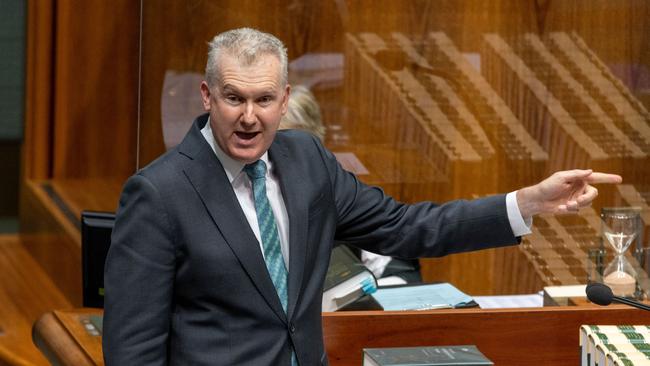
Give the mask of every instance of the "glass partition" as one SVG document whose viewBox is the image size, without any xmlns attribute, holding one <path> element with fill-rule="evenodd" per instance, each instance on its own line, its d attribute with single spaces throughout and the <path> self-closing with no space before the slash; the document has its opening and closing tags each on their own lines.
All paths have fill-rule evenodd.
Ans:
<svg viewBox="0 0 650 366">
<path fill-rule="evenodd" d="M 599 213 L 601 206 L 633 205 L 641 208 L 645 228 L 650 222 L 650 50 L 650 3 L 643 1 L 598 0 L 538 1 L 340 1 L 239 0 L 235 1 L 173 0 L 165 2 L 142 0 L 139 160 L 140 167 L 179 142 L 196 116 L 202 112 L 198 89 L 206 62 L 207 42 L 217 33 L 244 25 L 273 33 L 285 42 L 290 56 L 290 84 L 307 86 L 318 100 L 326 129 L 325 142 L 346 168 L 356 172 L 361 180 L 379 186 L 398 199 L 408 202 L 476 197 L 513 190 L 539 181 L 556 170 L 586 167 L 623 175 L 624 185 L 603 188 L 594 206 L 571 216 L 545 216 L 536 218 L 533 232 L 521 246 L 422 262 L 425 280 L 451 281 L 473 294 L 533 292 L 546 285 L 586 283 L 590 250 L 601 247 Z"/>
</svg>

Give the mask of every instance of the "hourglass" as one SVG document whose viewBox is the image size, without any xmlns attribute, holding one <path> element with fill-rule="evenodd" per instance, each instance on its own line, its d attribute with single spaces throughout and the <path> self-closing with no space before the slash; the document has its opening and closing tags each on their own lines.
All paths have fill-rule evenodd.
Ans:
<svg viewBox="0 0 650 366">
<path fill-rule="evenodd" d="M 636 290 L 636 283 L 637 273 L 626 257 L 626 252 L 638 234 L 640 222 L 640 209 L 631 207 L 615 207 L 601 209 L 601 223 L 603 236 L 614 250 L 615 257 L 603 272 L 603 281 L 610 287 L 616 296 L 633 296 Z"/>
</svg>

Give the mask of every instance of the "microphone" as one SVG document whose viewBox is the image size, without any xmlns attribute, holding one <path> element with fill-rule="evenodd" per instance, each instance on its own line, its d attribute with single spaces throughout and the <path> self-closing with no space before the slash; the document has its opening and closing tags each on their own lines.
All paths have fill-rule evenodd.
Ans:
<svg viewBox="0 0 650 366">
<path fill-rule="evenodd" d="M 646 310 L 650 310 L 650 306 L 643 304 L 639 302 L 622 297 L 617 296 L 613 295 L 611 288 L 601 283 L 594 282 L 587 285 L 586 289 L 586 293 L 587 297 L 590 301 L 594 303 L 602 306 L 606 306 L 614 302 L 625 304 L 639 309 Z"/>
</svg>

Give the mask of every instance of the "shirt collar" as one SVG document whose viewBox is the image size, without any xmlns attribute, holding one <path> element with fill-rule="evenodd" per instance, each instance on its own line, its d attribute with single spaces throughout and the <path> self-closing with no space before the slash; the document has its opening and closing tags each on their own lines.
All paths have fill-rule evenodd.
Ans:
<svg viewBox="0 0 650 366">
<path fill-rule="evenodd" d="M 245 165 L 245 164 L 238 161 L 232 158 L 223 151 L 218 144 L 215 139 L 211 128 L 210 119 L 209 117 L 206 125 L 201 129 L 201 133 L 212 149 L 221 163 L 231 184 L 241 173 Z M 271 166 L 268 157 L 268 151 L 261 156 L 260 160 L 263 160 L 269 169 L 267 169 L 267 175 Z"/>
</svg>

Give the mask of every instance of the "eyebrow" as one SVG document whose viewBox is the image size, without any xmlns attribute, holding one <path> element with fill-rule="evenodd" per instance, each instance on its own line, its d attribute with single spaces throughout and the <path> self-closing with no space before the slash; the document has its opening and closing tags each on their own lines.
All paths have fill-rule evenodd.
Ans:
<svg viewBox="0 0 650 366">
<path fill-rule="evenodd" d="M 221 91 L 224 93 L 232 92 L 236 94 L 242 94 L 242 92 L 236 86 L 229 84 L 227 84 L 222 87 Z M 273 88 L 267 88 L 269 89 L 264 89 L 259 92 L 261 93 L 255 93 L 258 94 L 269 94 L 276 95 L 277 91 Z"/>
<path fill-rule="evenodd" d="M 222 91 L 226 92 L 232 92 L 239 93 L 239 89 L 229 84 L 225 84 L 221 89 Z"/>
</svg>

